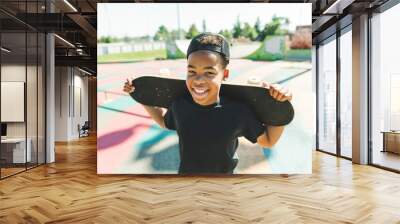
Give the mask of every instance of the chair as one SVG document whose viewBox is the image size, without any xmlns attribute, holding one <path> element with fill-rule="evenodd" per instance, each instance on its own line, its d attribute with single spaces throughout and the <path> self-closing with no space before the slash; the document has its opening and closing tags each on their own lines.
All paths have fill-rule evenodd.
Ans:
<svg viewBox="0 0 400 224">
<path fill-rule="evenodd" d="M 87 137 L 89 135 L 89 131 L 90 127 L 89 121 L 85 121 L 84 125 L 81 128 L 79 124 L 78 125 L 79 138 L 83 137 Z"/>
</svg>

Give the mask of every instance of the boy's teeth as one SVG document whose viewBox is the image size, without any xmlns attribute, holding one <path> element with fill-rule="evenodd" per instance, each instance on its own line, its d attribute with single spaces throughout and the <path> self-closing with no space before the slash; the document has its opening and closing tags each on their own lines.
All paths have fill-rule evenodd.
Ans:
<svg viewBox="0 0 400 224">
<path fill-rule="evenodd" d="M 199 93 L 203 93 L 207 90 L 205 89 L 201 89 L 203 90 L 197 89 L 193 89 L 195 90 L 195 92 Z"/>
</svg>

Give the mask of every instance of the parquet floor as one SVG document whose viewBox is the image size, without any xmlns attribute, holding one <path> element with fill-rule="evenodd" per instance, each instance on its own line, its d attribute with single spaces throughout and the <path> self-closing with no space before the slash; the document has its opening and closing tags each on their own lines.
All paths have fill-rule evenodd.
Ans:
<svg viewBox="0 0 400 224">
<path fill-rule="evenodd" d="M 4 180 L 0 181 L 0 223 L 153 223 L 375 223 L 400 223 L 400 175 L 368 166 L 352 165 L 350 161 L 336 158 L 316 151 L 313 156 L 313 175 L 295 175 L 285 176 L 277 175 L 221 177 L 135 176 L 123 175 L 104 175 L 100 176 L 96 174 L 96 138 L 90 137 L 75 142 L 57 145 L 56 163 L 36 168 Z"/>
</svg>

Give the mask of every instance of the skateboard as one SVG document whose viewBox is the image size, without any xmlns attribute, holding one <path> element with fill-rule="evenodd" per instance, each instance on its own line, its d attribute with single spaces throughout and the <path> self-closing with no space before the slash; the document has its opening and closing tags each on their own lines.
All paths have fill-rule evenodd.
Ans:
<svg viewBox="0 0 400 224">
<path fill-rule="evenodd" d="M 246 104 L 253 110 L 260 121 L 268 125 L 278 126 L 290 124 L 294 116 L 294 110 L 292 105 L 289 101 L 281 102 L 272 98 L 266 88 L 256 86 L 232 84 L 225 83 L 221 85 L 220 96 L 225 96 L 229 98 Z M 185 80 L 181 79 L 152 76 L 142 76 L 132 80 L 135 90 L 130 94 L 133 99 L 144 105 L 168 108 L 172 101 L 184 95 L 191 96 L 186 86 Z"/>
</svg>

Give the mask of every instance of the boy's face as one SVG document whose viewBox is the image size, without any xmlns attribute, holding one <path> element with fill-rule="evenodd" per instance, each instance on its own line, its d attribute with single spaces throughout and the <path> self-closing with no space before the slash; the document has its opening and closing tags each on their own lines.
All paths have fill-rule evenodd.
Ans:
<svg viewBox="0 0 400 224">
<path fill-rule="evenodd" d="M 220 56 L 213 52 L 204 50 L 199 50 L 201 51 L 196 51 L 190 54 L 188 58 L 187 76 L 186 81 L 186 85 L 192 97 L 195 102 L 201 105 L 208 105 L 212 104 L 216 102 L 218 98 L 220 86 L 224 76 L 224 72 L 227 73 L 227 70 L 223 68 L 221 58 Z"/>
</svg>

